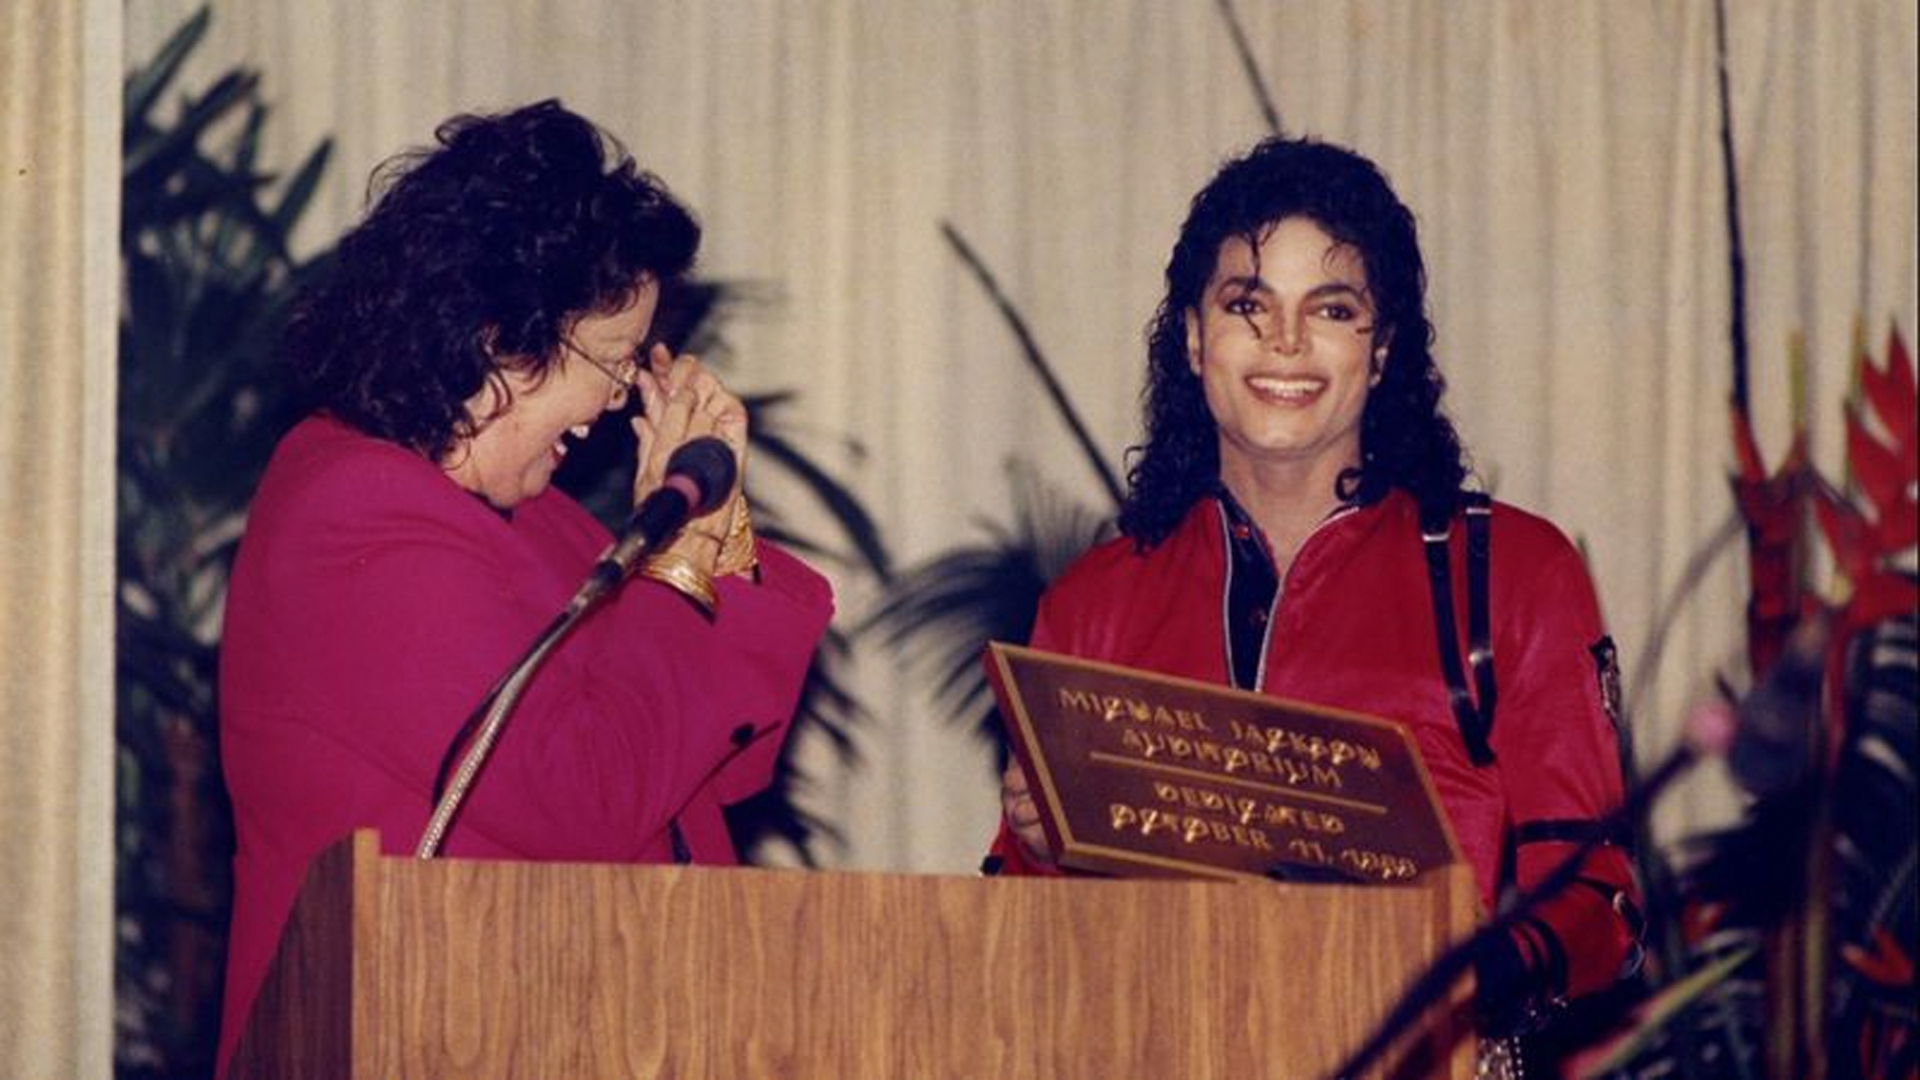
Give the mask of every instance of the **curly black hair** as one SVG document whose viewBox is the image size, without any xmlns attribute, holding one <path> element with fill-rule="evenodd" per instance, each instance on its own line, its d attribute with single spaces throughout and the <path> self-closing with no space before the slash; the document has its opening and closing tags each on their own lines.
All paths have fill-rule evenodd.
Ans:
<svg viewBox="0 0 1920 1080">
<path fill-rule="evenodd" d="M 1458 501 L 1467 472 L 1458 436 L 1439 406 L 1445 384 L 1430 354 L 1433 332 L 1425 307 L 1425 272 L 1413 218 L 1375 164 L 1345 148 L 1311 139 L 1271 138 L 1225 164 L 1195 197 L 1166 268 L 1167 292 L 1148 328 L 1148 380 L 1143 395 L 1147 441 L 1129 450 L 1128 494 L 1120 513 L 1120 529 L 1144 550 L 1168 537 L 1195 501 L 1217 489 L 1219 466 L 1218 433 L 1200 382 L 1188 365 L 1186 315 L 1197 308 L 1224 241 L 1239 236 L 1257 250 L 1265 230 L 1287 217 L 1306 217 L 1361 255 L 1377 309 L 1376 336 L 1389 349 L 1379 384 L 1370 391 L 1361 420 L 1362 463 L 1340 477 L 1338 498 L 1371 504 L 1399 486 L 1424 506 L 1449 512 Z"/>
<path fill-rule="evenodd" d="M 369 434 L 404 445 L 437 462 L 477 425 L 463 405 L 508 363 L 542 377 L 559 355 L 562 336 L 580 316 L 621 310 L 645 280 L 657 281 L 664 292 L 691 269 L 700 238 L 700 227 L 657 178 L 641 170 L 618 142 L 589 121 L 548 100 L 500 114 L 454 116 L 435 129 L 435 144 L 402 152 L 376 168 L 369 184 L 370 213 L 341 240 L 327 270 L 297 299 L 284 339 L 284 353 L 309 404 Z"/>
</svg>

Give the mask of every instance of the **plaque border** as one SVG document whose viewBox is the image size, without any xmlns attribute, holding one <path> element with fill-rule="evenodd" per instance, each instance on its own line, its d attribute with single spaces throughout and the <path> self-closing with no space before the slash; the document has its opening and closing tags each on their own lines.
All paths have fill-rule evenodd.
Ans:
<svg viewBox="0 0 1920 1080">
<path fill-rule="evenodd" d="M 1430 867 L 1409 882 L 1381 883 L 1353 879 L 1352 884 L 1381 885 L 1421 884 L 1446 866 L 1465 863 L 1453 828 L 1413 734 L 1403 724 L 1384 717 L 1232 687 L 1206 681 L 998 641 L 987 642 L 985 664 L 993 692 L 1006 720 L 1013 751 L 1029 774 L 1029 782 L 1041 788 L 1041 823 L 1057 856 L 1093 856 L 1096 872 L 1114 874 L 1120 869 L 1137 867 L 1160 873 L 1243 881 L 1269 881 L 1265 875 L 1074 839 L 1069 828 L 1050 765 L 1034 750 L 1039 744 L 1026 703 L 1011 669 L 1013 661 L 1024 660 L 1135 679 L 1144 677 L 1155 682 L 1245 702 L 1267 711 L 1279 706 L 1292 711 L 1321 716 L 1371 728 L 1404 747 L 1441 832 L 1450 860 Z"/>
</svg>

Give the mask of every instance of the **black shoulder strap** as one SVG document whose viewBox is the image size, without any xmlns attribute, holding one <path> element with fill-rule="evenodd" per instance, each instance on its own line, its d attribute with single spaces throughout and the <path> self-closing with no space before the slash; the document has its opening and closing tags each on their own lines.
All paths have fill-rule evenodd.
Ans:
<svg viewBox="0 0 1920 1080">
<path fill-rule="evenodd" d="M 1485 493 L 1474 492 L 1462 495 L 1467 537 L 1469 663 L 1473 673 L 1473 692 L 1469 691 L 1458 648 L 1451 582 L 1449 551 L 1451 518 L 1447 511 L 1422 507 L 1421 527 L 1432 597 L 1438 657 L 1458 726 L 1473 764 L 1483 767 L 1494 762 L 1490 739 L 1497 696 L 1490 636 L 1489 586 L 1491 501 Z"/>
</svg>

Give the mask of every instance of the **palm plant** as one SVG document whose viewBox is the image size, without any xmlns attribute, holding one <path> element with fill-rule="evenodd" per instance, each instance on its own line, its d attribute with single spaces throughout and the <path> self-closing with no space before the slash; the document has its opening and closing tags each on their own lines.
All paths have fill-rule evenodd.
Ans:
<svg viewBox="0 0 1920 1080">
<path fill-rule="evenodd" d="M 235 68 L 198 95 L 183 95 L 172 118 L 161 118 L 161 103 L 210 21 L 204 8 L 181 27 L 150 62 L 129 72 L 124 83 L 122 246 L 124 293 L 119 332 L 116 850 L 118 1062 L 127 1075 L 210 1072 L 230 883 L 231 819 L 217 768 L 214 689 L 220 603 L 245 508 L 273 444 L 291 422 L 293 403 L 269 365 L 273 342 L 293 291 L 326 257 L 294 258 L 286 244 L 324 169 L 330 146 L 323 142 L 284 181 L 259 170 L 256 157 L 265 116 L 255 72 Z"/>
<path fill-rule="evenodd" d="M 1016 459 L 1009 462 L 1014 524 L 1009 529 L 983 522 L 986 535 L 980 543 L 958 546 L 904 573 L 889 587 L 884 601 L 861 627 L 861 633 L 879 633 L 885 643 L 935 670 L 937 694 L 957 717 L 972 717 L 975 731 L 1004 760 L 1006 749 L 1002 721 L 989 693 L 979 656 L 988 641 L 1026 642 L 1033 628 L 1040 598 L 1047 584 L 1081 552 L 1112 534 L 1112 517 L 1086 508 L 1059 490 L 1046 486 L 1029 464 Z M 979 255 L 950 223 L 942 223 L 942 235 L 985 290 L 1018 342 L 1022 354 L 1111 500 L 1111 512 L 1118 513 L 1121 485 L 1107 465 L 1026 322 Z"/>
</svg>

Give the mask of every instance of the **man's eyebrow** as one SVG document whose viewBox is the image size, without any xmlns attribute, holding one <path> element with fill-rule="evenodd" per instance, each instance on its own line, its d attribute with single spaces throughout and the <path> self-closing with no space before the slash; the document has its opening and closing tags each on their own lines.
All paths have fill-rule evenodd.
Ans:
<svg viewBox="0 0 1920 1080">
<path fill-rule="evenodd" d="M 1214 288 L 1216 292 L 1238 295 L 1255 292 L 1273 293 L 1273 287 L 1257 274 L 1238 274 L 1221 279 Z M 1371 292 L 1363 285 L 1341 280 L 1331 280 L 1315 285 L 1305 295 L 1309 298 L 1323 298 L 1330 295 L 1348 294 L 1371 303 Z"/>
<path fill-rule="evenodd" d="M 1346 293 L 1371 302 L 1371 292 L 1364 286 L 1341 280 L 1325 282 L 1310 289 L 1307 294 L 1308 297 L 1322 297 L 1333 294 Z"/>
<path fill-rule="evenodd" d="M 1270 285 L 1258 274 L 1242 274 L 1230 276 L 1221 280 L 1215 288 L 1219 291 L 1232 290 L 1238 292 L 1273 291 Z"/>
</svg>

